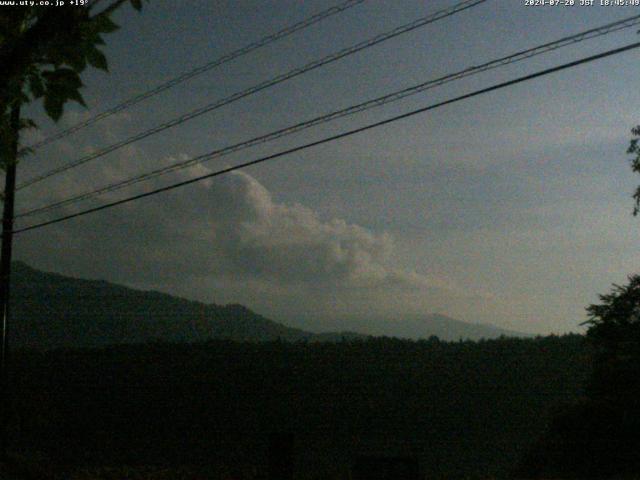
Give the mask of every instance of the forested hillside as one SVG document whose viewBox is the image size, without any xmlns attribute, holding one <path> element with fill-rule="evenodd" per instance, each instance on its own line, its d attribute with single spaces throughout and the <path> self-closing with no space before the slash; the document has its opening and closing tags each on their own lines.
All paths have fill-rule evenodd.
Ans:
<svg viewBox="0 0 640 480">
<path fill-rule="evenodd" d="M 580 397 L 589 371 L 589 353 L 582 336 L 505 339 L 477 342 L 405 341 L 383 338 L 337 343 L 241 343 L 218 341 L 189 345 L 164 344 L 132 345 L 95 349 L 42 352 L 22 351 L 15 356 L 14 378 L 16 383 L 12 443 L 24 451 L 38 454 L 68 465 L 203 465 L 218 472 L 264 472 L 269 434 L 288 431 L 295 436 L 295 479 L 344 478 L 355 455 L 417 455 L 428 478 L 483 478 L 506 475 L 544 430 L 553 410 Z"/>
<path fill-rule="evenodd" d="M 417 318 L 377 319 L 373 322 L 361 321 L 362 333 L 343 331 L 316 333 L 288 326 L 267 318 L 239 304 L 221 305 L 198 302 L 158 292 L 134 289 L 104 281 L 79 279 L 38 270 L 16 261 L 13 268 L 11 341 L 14 346 L 46 349 L 65 347 L 96 347 L 127 343 L 141 343 L 157 341 L 172 342 L 199 342 L 211 339 L 226 339 L 255 342 L 281 340 L 337 341 L 365 337 L 369 323 L 386 324 L 387 330 L 370 332 L 379 335 L 427 338 L 433 334 L 448 340 L 489 338 L 523 335 L 488 325 L 473 324 L 438 315 L 427 315 Z"/>
<path fill-rule="evenodd" d="M 202 341 L 211 338 L 227 338 L 242 341 L 297 340 L 311 337 L 312 333 L 288 327 L 265 318 L 240 305 L 216 305 L 192 301 L 157 292 L 136 290 L 104 281 L 78 279 L 52 273 L 42 272 L 17 261 L 14 266 L 12 343 L 16 345 L 40 348 L 73 347 L 94 347 L 115 344 L 155 341 L 184 342 Z"/>
</svg>

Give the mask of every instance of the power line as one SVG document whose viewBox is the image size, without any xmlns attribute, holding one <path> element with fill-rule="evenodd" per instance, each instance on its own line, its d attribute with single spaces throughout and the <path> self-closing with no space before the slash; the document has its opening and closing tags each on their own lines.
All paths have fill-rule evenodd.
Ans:
<svg viewBox="0 0 640 480">
<path fill-rule="evenodd" d="M 609 34 L 622 29 L 629 28 L 640 23 L 640 15 L 631 17 L 594 28 L 544 44 L 450 74 L 336 111 L 263 135 L 202 155 L 129 178 L 123 181 L 115 182 L 106 186 L 17 214 L 16 218 L 26 217 L 76 203 L 103 194 L 113 192 L 132 185 L 169 173 L 193 166 L 197 164 L 227 155 L 260 144 L 264 143 L 325 123 L 373 108 L 390 103 L 444 84 L 483 72 L 531 58 L 538 55 L 593 38 Z"/>
<path fill-rule="evenodd" d="M 396 28 L 317 60 L 241 91 L 235 93 L 230 96 L 214 102 L 182 115 L 167 122 L 106 147 L 96 152 L 31 178 L 17 186 L 17 190 L 19 190 L 108 154 L 121 148 L 190 120 L 288 80 L 388 40 L 426 25 L 448 17 L 462 11 L 476 6 L 488 0 L 465 0 L 452 7 L 438 11 L 432 14 Z"/>
<path fill-rule="evenodd" d="M 34 150 L 70 135 L 82 129 L 163 92 L 219 66 L 256 50 L 311 26 L 329 17 L 342 12 L 367 0 L 348 0 L 343 3 L 313 15 L 299 22 L 289 26 L 275 33 L 266 36 L 257 41 L 222 56 L 210 62 L 195 68 L 178 76 L 147 91 L 130 98 L 115 106 L 31 145 L 27 148 Z M 100 0 L 95 0 L 90 8 L 94 7 Z"/>
<path fill-rule="evenodd" d="M 314 147 L 320 145 L 344 138 L 407 118 L 454 103 L 520 83 L 607 57 L 615 55 L 640 47 L 640 42 L 631 44 L 554 67 L 478 90 L 444 101 L 424 107 L 399 115 L 338 134 L 250 161 L 203 175 L 187 180 L 115 201 L 99 206 L 12 231 L 16 234 L 40 228 L 117 206 L 195 183 L 200 181 L 218 176 Z"/>
</svg>

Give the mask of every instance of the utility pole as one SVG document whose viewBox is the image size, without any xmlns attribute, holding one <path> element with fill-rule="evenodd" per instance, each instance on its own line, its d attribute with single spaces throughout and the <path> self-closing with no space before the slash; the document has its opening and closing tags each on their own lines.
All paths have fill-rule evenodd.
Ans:
<svg viewBox="0 0 640 480">
<path fill-rule="evenodd" d="M 101 0 L 79 2 L 83 8 L 61 8 L 36 6 L 37 2 L 21 2 L 31 4 L 9 14 L 0 13 L 0 113 L 3 117 L 2 128 L 2 141 L 9 143 L 2 145 L 0 161 L 5 171 L 5 183 L 0 252 L 0 461 L 6 460 L 9 447 L 9 421 L 11 417 L 10 332 L 10 283 L 16 173 L 21 122 L 20 105 L 43 97 L 46 114 L 56 122 L 62 116 L 65 103 L 72 100 L 85 105 L 79 90 L 83 86 L 80 75 L 87 64 L 107 72 L 107 60 L 99 47 L 105 44 L 102 36 L 117 30 L 118 26 L 109 17 L 126 2 L 130 3 L 134 9 L 141 10 L 143 0 L 110 0 L 105 8 L 91 16 L 91 11 Z M 58 45 L 73 45 L 77 47 L 70 50 L 60 49 Z M 9 121 L 7 126 L 4 117 L 8 113 Z"/>
<path fill-rule="evenodd" d="M 16 173 L 20 120 L 20 104 L 14 104 L 11 109 L 10 118 L 11 139 L 5 163 L 5 174 L 4 207 L 2 221 L 2 229 L 0 253 L 0 312 L 2 323 L 0 350 L 0 421 L 0 460 L 6 460 L 8 451 L 8 434 L 11 405 L 10 385 L 8 372 L 9 355 L 10 285 L 15 192 L 16 180 Z"/>
</svg>

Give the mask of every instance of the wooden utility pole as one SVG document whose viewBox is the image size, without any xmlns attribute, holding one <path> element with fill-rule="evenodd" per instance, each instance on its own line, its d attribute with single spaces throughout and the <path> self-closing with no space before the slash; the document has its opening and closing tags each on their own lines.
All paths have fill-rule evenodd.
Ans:
<svg viewBox="0 0 640 480">
<path fill-rule="evenodd" d="M 2 229 L 0 253 L 0 312 L 2 323 L 0 350 L 0 421 L 0 454 L 2 460 L 6 459 L 8 448 L 8 431 L 11 406 L 10 386 L 8 370 L 9 358 L 10 281 L 12 248 L 15 191 L 16 181 L 16 169 L 19 137 L 20 115 L 20 105 L 13 105 L 10 114 L 11 143 L 9 147 L 5 161 L 5 174 L 4 207 L 2 221 Z"/>
</svg>

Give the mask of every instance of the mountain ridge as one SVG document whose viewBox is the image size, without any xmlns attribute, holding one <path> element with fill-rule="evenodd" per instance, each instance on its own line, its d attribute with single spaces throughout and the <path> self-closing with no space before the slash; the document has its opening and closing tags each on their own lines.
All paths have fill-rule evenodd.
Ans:
<svg viewBox="0 0 640 480">
<path fill-rule="evenodd" d="M 162 341 L 183 343 L 203 341 L 214 338 L 253 342 L 280 340 L 289 341 L 334 341 L 362 339 L 372 335 L 407 337 L 407 328 L 413 328 L 422 339 L 435 335 L 445 340 L 493 338 L 503 335 L 512 336 L 526 336 L 493 327 L 467 323 L 444 316 L 431 316 L 431 323 L 418 320 L 403 322 L 386 322 L 390 326 L 397 326 L 395 333 L 391 330 L 362 333 L 351 331 L 323 332 L 317 333 L 285 325 L 265 317 L 240 304 L 207 304 L 152 290 L 139 290 L 102 280 L 86 280 L 38 270 L 23 262 L 13 262 L 12 309 L 11 341 L 14 346 L 42 348 L 79 347 L 96 347 L 114 344 L 141 343 Z M 455 335 L 447 335 L 447 325 L 454 326 Z"/>
</svg>

